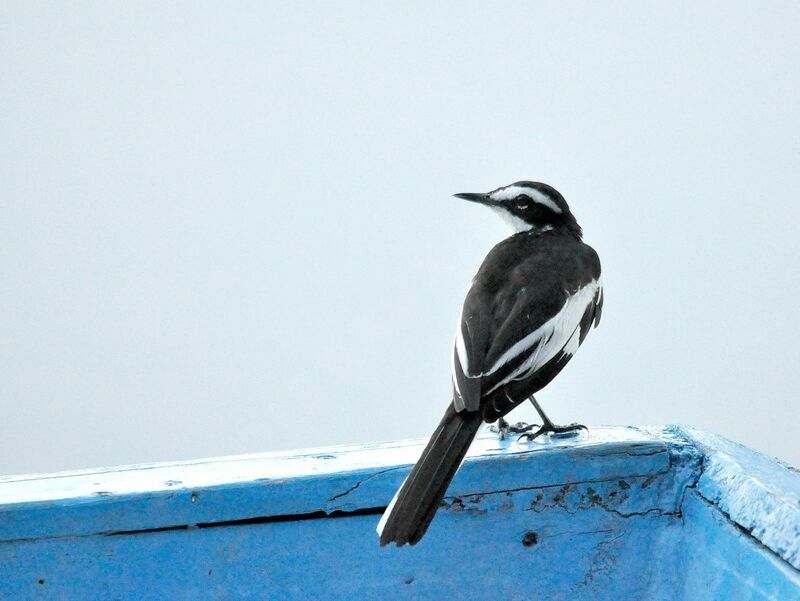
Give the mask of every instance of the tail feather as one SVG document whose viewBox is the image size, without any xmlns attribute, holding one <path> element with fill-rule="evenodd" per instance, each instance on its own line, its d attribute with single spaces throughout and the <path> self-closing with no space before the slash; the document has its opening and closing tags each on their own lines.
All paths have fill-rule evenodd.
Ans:
<svg viewBox="0 0 800 601">
<path fill-rule="evenodd" d="M 407 543 L 414 545 L 420 540 L 428 528 L 449 485 L 464 457 L 482 422 L 480 412 L 465 412 L 457 413 L 451 403 L 415 466 L 386 510 L 378 526 L 381 546 L 394 542 L 399 546 Z"/>
</svg>

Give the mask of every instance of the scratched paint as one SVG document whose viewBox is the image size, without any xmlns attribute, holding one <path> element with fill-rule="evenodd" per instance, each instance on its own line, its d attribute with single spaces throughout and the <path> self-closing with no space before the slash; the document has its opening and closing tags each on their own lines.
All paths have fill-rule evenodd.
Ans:
<svg viewBox="0 0 800 601">
<path fill-rule="evenodd" d="M 701 431 L 673 428 L 596 428 L 574 440 L 521 444 L 481 434 L 424 540 L 414 548 L 379 548 L 373 529 L 379 515 L 421 450 L 421 440 L 196 461 L 0 479 L 0 599 L 180 599 L 184 598 L 321 599 L 766 599 L 800 599 L 800 576 L 796 560 L 800 476 L 785 467 L 745 448 Z M 769 507 L 769 515 L 758 516 L 758 507 Z"/>
</svg>

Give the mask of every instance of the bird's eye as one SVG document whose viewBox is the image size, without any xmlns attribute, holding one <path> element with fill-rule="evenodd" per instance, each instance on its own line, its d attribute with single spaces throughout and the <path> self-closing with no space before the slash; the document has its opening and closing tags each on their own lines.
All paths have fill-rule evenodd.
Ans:
<svg viewBox="0 0 800 601">
<path fill-rule="evenodd" d="M 528 200 L 527 196 L 523 195 L 520 195 L 515 198 L 514 202 L 516 207 L 520 209 L 523 209 L 528 208 Z"/>
</svg>

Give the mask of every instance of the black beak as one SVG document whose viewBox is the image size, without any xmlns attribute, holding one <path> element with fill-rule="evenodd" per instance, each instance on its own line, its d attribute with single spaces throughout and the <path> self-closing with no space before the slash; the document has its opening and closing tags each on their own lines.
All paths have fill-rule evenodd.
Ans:
<svg viewBox="0 0 800 601">
<path fill-rule="evenodd" d="M 485 193 L 459 193 L 454 195 L 454 197 L 466 200 L 483 204 L 491 204 L 492 202 L 489 194 Z"/>
</svg>

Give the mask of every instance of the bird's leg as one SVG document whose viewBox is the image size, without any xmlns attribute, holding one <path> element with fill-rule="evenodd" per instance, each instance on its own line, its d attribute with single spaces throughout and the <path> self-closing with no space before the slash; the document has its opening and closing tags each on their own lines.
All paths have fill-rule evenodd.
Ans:
<svg viewBox="0 0 800 601">
<path fill-rule="evenodd" d="M 518 422 L 513 425 L 509 423 L 502 417 L 497 420 L 496 425 L 491 425 L 490 430 L 498 433 L 499 440 L 504 440 L 509 433 L 522 433 L 529 432 L 533 427 L 537 427 L 539 424 L 529 425 L 524 422 Z"/>
<path fill-rule="evenodd" d="M 496 425 L 491 426 L 490 430 L 498 433 L 498 438 L 501 440 L 505 440 L 506 437 L 509 430 L 509 423 L 502 417 L 497 420 Z"/>
<path fill-rule="evenodd" d="M 543 425 L 534 432 L 530 432 L 534 426 L 529 427 L 519 439 L 525 438 L 529 441 L 533 440 L 539 436 L 546 433 L 554 435 L 557 437 L 571 437 L 576 435 L 579 430 L 589 430 L 583 425 L 575 423 L 565 426 L 555 425 L 544 412 L 533 395 L 529 399 L 542 419 Z"/>
<path fill-rule="evenodd" d="M 537 424 L 528 425 L 524 422 L 518 422 L 511 426 L 503 417 L 500 417 L 497 422 L 497 427 L 491 426 L 491 430 L 499 433 L 499 439 L 504 440 L 508 433 L 526 433 L 539 425 Z M 509 406 L 512 407 L 516 404 L 509 394 L 507 390 L 505 390 L 505 394 L 510 404 Z"/>
</svg>

